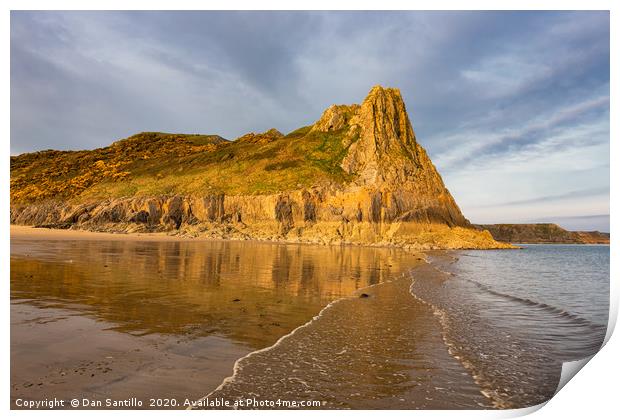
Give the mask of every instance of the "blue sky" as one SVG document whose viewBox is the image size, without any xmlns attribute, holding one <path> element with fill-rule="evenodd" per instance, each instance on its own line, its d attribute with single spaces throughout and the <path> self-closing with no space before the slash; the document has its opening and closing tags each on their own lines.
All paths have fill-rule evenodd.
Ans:
<svg viewBox="0 0 620 420">
<path fill-rule="evenodd" d="M 275 127 L 284 133 L 313 122 L 330 103 L 359 103 L 374 84 L 401 88 L 418 139 L 430 155 L 466 216 L 474 223 L 555 222 L 570 229 L 609 230 L 609 13 L 601 12 L 11 12 L 11 154 L 44 149 L 85 149 L 99 147 L 141 131 L 216 133 L 230 139 Z"/>
</svg>

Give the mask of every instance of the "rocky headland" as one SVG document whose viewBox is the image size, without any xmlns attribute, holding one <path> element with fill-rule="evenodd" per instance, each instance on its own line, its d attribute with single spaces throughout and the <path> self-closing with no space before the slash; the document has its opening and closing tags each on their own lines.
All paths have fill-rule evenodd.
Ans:
<svg viewBox="0 0 620 420">
<path fill-rule="evenodd" d="M 610 233 L 595 231 L 569 231 L 555 224 L 549 223 L 539 223 L 537 224 L 495 224 L 475 225 L 478 229 L 489 231 L 496 240 L 504 242 L 526 244 L 526 243 L 569 244 L 610 244 Z"/>
<path fill-rule="evenodd" d="M 167 232 L 180 235 L 232 239 L 250 239 L 331 244 L 391 245 L 420 249 L 505 248 L 512 247 L 493 238 L 489 232 L 475 227 L 464 217 L 423 147 L 417 141 L 399 90 L 375 86 L 360 105 L 332 105 L 314 124 L 285 135 L 274 129 L 259 134 L 249 133 L 231 142 L 215 135 L 193 135 L 154 133 L 141 133 L 100 149 L 81 151 L 44 151 L 11 157 L 11 224 L 112 232 Z"/>
</svg>

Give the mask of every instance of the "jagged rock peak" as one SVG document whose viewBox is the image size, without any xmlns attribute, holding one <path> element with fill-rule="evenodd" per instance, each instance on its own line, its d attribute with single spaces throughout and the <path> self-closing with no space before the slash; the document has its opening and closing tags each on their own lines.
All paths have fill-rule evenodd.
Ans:
<svg viewBox="0 0 620 420">
<path fill-rule="evenodd" d="M 388 97 L 397 98 L 402 102 L 402 96 L 400 90 L 397 88 L 388 87 L 384 87 L 380 85 L 376 85 L 371 88 L 364 101 L 371 101 L 376 98 L 382 97 L 384 98 Z"/>
<path fill-rule="evenodd" d="M 357 103 L 350 105 L 332 105 L 325 110 L 321 117 L 313 126 L 312 130 L 315 131 L 327 132 L 332 131 L 337 131 L 349 125 L 351 120 L 357 113 L 360 107 Z"/>
<path fill-rule="evenodd" d="M 386 207 L 385 200 L 392 201 L 387 206 L 389 210 L 376 210 L 376 214 L 394 211 L 404 218 L 412 217 L 421 207 L 437 215 L 436 219 L 446 221 L 451 224 L 465 226 L 469 224 L 462 214 L 423 147 L 417 142 L 400 89 L 374 86 L 360 105 L 334 105 L 328 108 L 314 126 L 313 130 L 328 132 L 337 132 L 347 150 L 340 165 L 343 170 L 352 177 L 352 186 L 373 191 L 377 202 Z"/>
<path fill-rule="evenodd" d="M 355 114 L 347 118 L 340 117 L 337 113 L 344 111 L 337 107 L 328 109 L 323 115 L 322 120 L 330 117 L 332 121 L 340 122 L 345 119 L 350 128 L 349 136 L 355 138 L 340 166 L 349 174 L 357 174 L 359 182 L 366 184 L 374 184 L 385 181 L 394 182 L 401 182 L 406 180 L 407 176 L 406 172 L 411 173 L 418 164 L 420 151 L 416 141 L 415 137 L 400 90 L 395 88 L 386 88 L 374 85 L 360 106 L 346 108 Z"/>
<path fill-rule="evenodd" d="M 395 88 L 384 88 L 378 85 L 372 88 L 362 104 L 359 113 L 360 122 L 362 126 L 371 132 L 378 153 L 385 153 L 390 151 L 395 148 L 400 152 L 414 151 L 415 145 L 415 137 L 400 90 Z"/>
</svg>

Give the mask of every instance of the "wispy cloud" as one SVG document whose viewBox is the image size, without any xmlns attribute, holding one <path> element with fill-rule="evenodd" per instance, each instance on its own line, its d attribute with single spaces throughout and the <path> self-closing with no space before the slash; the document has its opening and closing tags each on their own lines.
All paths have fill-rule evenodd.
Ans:
<svg viewBox="0 0 620 420">
<path fill-rule="evenodd" d="M 520 206 L 566 200 L 567 199 L 574 199 L 578 198 L 581 199 L 596 196 L 605 196 L 609 194 L 609 186 L 606 187 L 572 191 L 559 194 L 541 196 L 532 198 L 496 203 L 486 204 L 485 207 Z"/>
<path fill-rule="evenodd" d="M 599 215 L 586 215 L 564 216 L 549 218 L 538 218 L 529 220 L 529 223 L 555 223 L 569 230 L 578 231 L 589 231 L 596 230 L 609 233 L 610 231 L 610 214 L 601 214 Z"/>
<path fill-rule="evenodd" d="M 569 132 L 585 120 L 600 122 L 608 127 L 609 95 L 590 98 L 580 102 L 556 109 L 541 116 L 537 115 L 528 121 L 524 121 L 514 127 L 507 127 L 497 132 L 476 130 L 471 128 L 467 131 L 456 133 L 444 139 L 443 142 L 454 146 L 439 154 L 435 160 L 438 167 L 448 170 L 455 166 L 462 170 L 467 164 L 484 162 L 487 158 L 495 158 L 503 154 L 511 154 L 516 151 L 523 152 L 526 148 L 537 144 L 548 143 L 550 139 Z M 592 143 L 592 138 L 580 136 L 582 143 Z M 600 130 L 596 129 L 598 135 L 594 139 L 601 139 Z M 604 136 L 601 141 L 609 141 Z M 558 147 L 557 143 L 552 147 Z"/>
<path fill-rule="evenodd" d="M 534 215 L 563 217 L 567 207 L 577 209 L 572 214 L 608 213 L 609 201 L 604 193 L 588 200 L 572 192 L 605 189 L 609 184 L 609 12 L 11 12 L 11 152 L 16 153 L 48 148 L 75 149 L 99 147 L 140 131 L 217 133 L 229 138 L 274 127 L 284 132 L 312 123 L 329 104 L 360 102 L 370 87 L 378 83 L 401 88 L 419 141 L 427 149 L 465 213 L 471 220 L 492 222 L 501 217 L 526 220 Z M 492 204 L 514 202 L 510 210 Z M 538 198 L 567 195 L 556 201 Z"/>
</svg>

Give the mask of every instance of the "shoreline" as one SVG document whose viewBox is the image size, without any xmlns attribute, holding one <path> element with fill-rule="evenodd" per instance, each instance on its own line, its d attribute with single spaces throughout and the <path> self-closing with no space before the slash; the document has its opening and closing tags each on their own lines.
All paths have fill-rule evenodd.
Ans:
<svg viewBox="0 0 620 420">
<path fill-rule="evenodd" d="M 221 382 L 215 380 L 206 387 L 199 384 L 190 391 L 195 394 L 190 409 L 207 408 L 200 404 L 211 397 L 235 398 L 257 390 L 285 384 L 288 388 L 275 390 L 282 399 L 304 393 L 303 383 L 323 384 L 323 378 L 314 374 L 318 371 L 307 371 L 298 383 L 290 383 L 291 369 L 304 367 L 309 358 L 299 358 L 298 350 L 303 347 L 317 365 L 334 379 L 342 388 L 312 386 L 327 395 L 332 391 L 334 396 L 325 399 L 326 408 L 344 406 L 351 408 L 389 408 L 405 400 L 376 399 L 364 377 L 368 372 L 359 366 L 357 353 L 361 350 L 385 372 L 378 371 L 381 381 L 387 377 L 402 378 L 404 373 L 421 379 L 419 391 L 404 391 L 403 396 L 414 405 L 407 408 L 512 408 L 503 397 L 497 395 L 494 386 L 474 367 L 478 360 L 455 352 L 445 324 L 443 309 L 412 289 L 422 277 L 435 280 L 434 270 L 449 276 L 427 257 L 434 254 L 453 255 L 461 250 L 415 250 L 410 248 L 362 245 L 358 247 L 391 249 L 421 257 L 408 260 L 408 268 L 394 272 L 390 277 L 376 284 L 358 288 L 350 294 L 328 302 L 305 322 L 279 336 L 273 344 L 246 350 L 227 360 L 226 368 L 218 372 Z M 27 227 L 11 225 L 11 238 L 58 241 L 76 239 L 80 240 L 155 241 L 164 240 L 168 242 L 244 242 L 267 245 L 267 241 L 182 237 L 159 233 L 125 234 Z M 352 389 L 346 390 L 353 382 L 339 369 L 343 363 L 351 366 L 368 393 L 364 398 L 355 397 Z M 186 349 L 193 348 L 192 339 L 179 346 L 172 341 L 170 347 L 178 349 L 178 360 L 188 364 L 187 373 L 204 369 L 205 365 L 192 365 L 184 359 Z M 384 330 L 380 339 L 394 344 L 388 348 L 368 346 L 379 338 L 373 335 L 375 321 L 390 327 Z M 409 351 L 414 351 L 411 360 L 425 361 L 421 364 L 410 365 L 406 371 L 391 362 Z M 114 365 L 103 355 L 104 368 L 122 372 L 128 369 L 129 362 L 120 356 Z M 141 356 L 140 363 L 159 362 L 160 350 L 156 349 Z M 43 333 L 49 330 L 37 317 L 28 316 Z M 79 372 L 100 374 L 87 365 L 78 367 Z M 27 386 L 53 378 L 49 378 L 29 379 Z M 264 376 L 262 369 L 268 365 L 274 378 Z M 426 376 L 427 372 L 442 368 L 442 375 Z M 359 296 L 361 290 L 375 288 L 369 295 Z M 96 338 L 96 325 L 85 329 Z M 117 339 L 125 347 L 134 346 L 129 341 Z M 129 376 L 128 384 L 142 377 Z M 341 250 L 358 248 L 354 246 L 346 247 L 340 246 Z M 413 303 L 402 292 L 406 289 Z M 67 366 L 62 366 L 63 371 L 73 371 Z M 63 316 L 46 316 L 56 318 L 62 322 Z M 76 321 L 82 317 L 68 317 Z M 408 336 L 414 330 L 417 335 Z M 232 374 L 221 375 L 232 370 Z M 573 244 L 553 244 L 568 246 Z M 384 336 L 392 333 L 392 338 Z"/>
<path fill-rule="evenodd" d="M 387 243 L 353 243 L 349 242 L 331 243 L 304 241 L 278 240 L 254 238 L 243 239 L 239 238 L 223 238 L 208 236 L 190 236 L 181 234 L 172 235 L 168 232 L 106 232 L 76 229 L 63 229 L 22 225 L 10 224 L 10 237 L 17 239 L 67 240 L 103 240 L 126 241 L 137 241 L 204 242 L 249 242 L 280 245 L 297 245 L 329 247 L 357 247 L 398 249 L 409 252 L 450 251 L 483 250 L 512 250 L 521 248 L 512 244 L 506 244 L 509 246 L 498 248 L 420 248 L 405 244 Z"/>
<path fill-rule="evenodd" d="M 297 332 L 309 327 L 323 316 L 325 312 L 329 310 L 340 302 L 359 299 L 360 292 L 377 287 L 395 280 L 394 278 L 386 281 L 371 285 L 361 287 L 352 292 L 349 296 L 344 296 L 329 302 L 315 315 L 306 322 L 287 333 L 279 337 L 276 342 L 269 346 L 254 350 L 235 360 L 232 369 L 231 375 L 223 379 L 219 385 L 208 393 L 194 402 L 187 410 L 205 409 L 204 402 L 209 400 L 213 394 L 219 392 L 228 384 L 234 381 L 242 369 L 240 364 L 254 355 L 264 353 L 277 348 L 284 341 L 295 336 Z M 429 264 L 426 260 L 424 254 L 421 254 L 423 258 L 419 264 Z"/>
<path fill-rule="evenodd" d="M 10 237 L 18 239 L 35 239 L 58 240 L 115 240 L 122 241 L 126 240 L 145 241 L 181 241 L 204 240 L 210 240 L 210 238 L 195 238 L 176 236 L 171 236 L 164 232 L 140 233 L 117 233 L 67 229 L 43 228 L 29 226 L 10 224 Z"/>
<path fill-rule="evenodd" d="M 65 393 L 72 389 L 70 383 L 66 381 L 67 375 L 76 380 L 79 387 L 97 389 L 93 395 L 87 392 L 91 399 L 109 397 L 120 398 L 126 385 L 136 386 L 136 396 L 146 404 L 140 408 L 153 408 L 146 405 L 148 376 L 157 372 L 160 364 L 165 364 L 167 355 L 172 355 L 178 364 L 183 364 L 186 373 L 200 371 L 210 367 L 197 364 L 186 356 L 187 349 L 194 348 L 193 340 L 181 339 L 181 345 L 176 337 L 166 338 L 157 334 L 143 337 L 130 336 L 114 331 L 113 324 L 104 325 L 101 333 L 101 322 L 85 314 L 70 314 L 58 309 L 42 309 L 25 302 L 12 302 L 12 321 L 19 324 L 27 319 L 55 320 L 55 322 L 35 323 L 42 341 L 38 343 L 42 348 L 46 346 L 51 349 L 73 339 L 70 335 L 59 333 L 68 330 L 80 329 L 82 336 L 87 335 L 91 343 L 111 342 L 115 345 L 104 346 L 106 350 L 97 349 L 91 361 L 82 363 L 76 370 L 71 360 L 86 359 L 76 348 L 69 360 L 54 365 L 54 369 L 47 371 L 42 375 L 31 368 L 12 378 L 11 384 L 13 397 L 30 398 L 30 392 L 41 396 L 38 383 L 53 380 L 59 383 L 52 388 L 57 392 Z M 213 395 L 220 394 L 227 385 L 233 385 L 242 370 L 241 365 L 258 355 L 278 350 L 284 341 L 290 340 L 294 342 L 301 331 L 317 329 L 316 322 L 325 323 L 324 314 L 328 312 L 342 312 L 344 307 L 359 308 L 377 299 L 384 288 L 393 288 L 396 283 L 410 284 L 409 271 L 413 267 L 429 264 L 424 253 L 416 252 L 417 258 L 405 269 L 392 274 L 388 280 L 358 288 L 347 295 L 330 301 L 304 322 L 281 336 L 267 347 L 240 349 L 225 340 L 214 341 L 218 348 L 226 349 L 221 352 L 232 353 L 230 360 L 220 360 L 207 386 L 196 378 L 191 379 L 194 388 L 181 385 L 177 378 L 170 377 L 157 387 L 158 397 L 164 395 L 163 388 L 178 386 L 193 403 L 188 407 L 169 407 L 175 409 L 201 409 L 208 408 L 201 405 Z M 66 240 L 72 237 L 87 239 L 94 235 L 99 239 L 115 235 L 75 231 L 51 231 L 43 228 L 41 233 L 36 233 L 29 237 L 54 237 Z M 125 378 L 115 387 L 109 388 L 110 380 L 131 370 L 134 364 L 143 365 L 138 368 L 138 372 Z M 432 317 L 430 309 L 418 306 L 413 312 L 426 318 Z M 11 233 L 25 235 L 40 229 L 23 228 Z M 439 334 L 441 330 L 420 324 L 420 328 L 431 330 L 433 335 Z M 29 337 L 26 330 L 17 328 L 14 333 L 25 334 L 19 341 L 28 341 L 23 337 Z M 447 352 L 442 343 L 433 353 L 442 354 Z M 205 337 L 203 345 L 208 348 L 212 345 L 209 337 Z M 370 299 L 359 299 L 363 291 L 371 295 Z M 91 373 L 97 378 L 95 386 L 92 382 Z M 47 343 L 47 337 L 60 336 Z M 11 406 L 17 408 L 12 397 Z M 151 240 L 156 240 L 158 236 L 150 236 Z M 343 357 L 337 351 L 335 357 Z M 32 391 L 26 388 L 34 384 Z M 330 334 L 337 330 L 329 328 Z M 67 322 L 74 323 L 68 328 Z M 24 310 L 27 316 L 21 315 Z M 121 354 L 129 354 L 129 358 Z M 393 313 L 392 309 L 386 313 Z M 53 334 L 49 327 L 53 327 Z"/>
<path fill-rule="evenodd" d="M 85 240 L 94 241 L 98 240 L 105 241 L 109 240 L 116 241 L 135 241 L 156 242 L 160 241 L 173 242 L 226 242 L 283 245 L 317 246 L 324 247 L 354 247 L 396 249 L 406 252 L 423 252 L 430 251 L 390 244 L 366 244 L 344 243 L 318 243 L 298 241 L 272 240 L 253 238 L 249 239 L 229 238 L 222 238 L 203 236 L 171 235 L 167 232 L 137 232 L 133 233 L 121 232 L 105 232 L 75 229 L 63 229 L 20 225 L 10 224 L 10 238 L 22 239 L 65 240 Z M 442 249 L 436 249 L 432 251 L 447 251 Z"/>
<path fill-rule="evenodd" d="M 353 394 L 337 392 L 322 402 L 321 409 L 347 408 L 352 409 L 394 409 L 393 404 L 402 404 L 404 409 L 498 409 L 474 376 L 451 351 L 444 338 L 444 328 L 436 317 L 433 306 L 410 291 L 415 280 L 410 271 L 421 266 L 433 266 L 424 253 L 418 252 L 421 257 L 413 266 L 388 280 L 360 288 L 350 295 L 331 301 L 309 320 L 281 337 L 272 345 L 252 351 L 236 360 L 231 375 L 227 377 L 215 388 L 193 403 L 189 410 L 225 409 L 230 407 L 212 407 L 204 403 L 210 400 L 222 398 L 227 401 L 234 401 L 249 392 L 257 392 L 257 398 L 263 398 L 261 389 L 271 389 L 279 398 L 292 397 L 288 392 L 301 392 L 294 390 L 281 390 L 276 385 L 287 381 L 292 369 L 291 350 L 299 348 L 300 344 L 310 344 L 318 334 L 328 337 L 338 331 L 332 327 L 337 325 L 346 330 L 351 329 L 361 336 L 365 335 L 365 327 L 342 322 L 344 313 L 347 319 L 352 312 L 376 300 L 395 303 L 404 300 L 416 316 L 411 318 L 409 326 L 416 326 L 415 330 L 424 332 L 425 338 L 421 338 L 416 334 L 411 338 L 419 345 L 425 348 L 421 354 L 433 357 L 421 364 L 409 365 L 406 371 L 408 375 L 423 376 L 423 372 L 436 371 L 441 366 L 443 370 L 441 374 L 429 376 L 416 384 L 421 387 L 398 396 L 397 402 L 388 400 L 356 402 Z M 349 354 L 348 348 L 361 338 L 354 336 L 327 349 L 322 349 L 328 357 L 323 357 L 312 350 L 306 350 L 315 356 L 313 360 L 321 365 L 318 369 L 323 374 L 331 368 L 339 371 L 339 362 L 333 363 Z M 316 379 L 310 371 L 298 378 L 291 378 L 299 381 L 305 389 Z M 391 304 L 371 303 L 383 307 L 384 316 L 399 318 Z M 390 360 L 385 358 L 373 359 L 377 354 L 370 353 L 365 355 L 378 362 L 390 364 Z M 270 373 L 274 378 L 265 377 L 260 371 L 268 363 Z M 411 359 L 420 360 L 420 354 L 407 347 L 412 352 Z M 360 300 L 360 293 L 367 291 L 369 299 Z M 292 358 L 306 360 L 297 350 Z M 338 342 L 341 337 L 335 336 L 325 342 Z M 430 395 L 423 388 L 431 386 L 433 390 Z M 403 396 L 414 404 L 408 407 Z M 356 377 L 363 381 L 366 372 Z M 340 384 L 346 388 L 351 384 Z M 398 358 L 394 353 L 388 356 Z M 370 363 L 374 368 L 378 364 Z"/>
<path fill-rule="evenodd" d="M 333 247 L 355 247 L 390 248 L 416 252 L 486 250 L 508 250 L 521 249 L 523 245 L 531 246 L 544 245 L 570 246 L 574 245 L 585 246 L 610 246 L 610 243 L 569 243 L 547 242 L 523 243 L 510 243 L 513 248 L 458 248 L 450 249 L 438 248 L 424 249 L 394 244 L 370 244 L 344 243 L 318 243 L 299 241 L 275 240 L 268 240 L 256 238 L 245 239 L 233 238 L 220 238 L 205 236 L 172 235 L 168 232 L 106 232 L 75 229 L 63 229 L 10 224 L 10 237 L 17 239 L 67 240 L 101 240 L 124 241 L 159 241 L 182 242 L 249 242 L 284 245 L 309 245 Z"/>
<path fill-rule="evenodd" d="M 11 302 L 11 319 L 14 324 L 12 340 L 12 359 L 20 368 L 12 372 L 11 384 L 13 397 L 30 398 L 52 392 L 63 398 L 76 390 L 94 398 L 106 396 L 120 396 L 129 389 L 135 389 L 135 396 L 145 398 L 151 395 L 148 386 L 152 377 L 159 374 L 163 378 L 155 391 L 158 397 L 165 396 L 163 389 L 170 393 L 176 389 L 175 398 L 187 397 L 196 402 L 214 391 L 233 374 L 235 363 L 260 354 L 276 346 L 304 325 L 313 323 L 326 308 L 340 307 L 337 300 L 346 300 L 345 306 L 363 307 L 375 300 L 374 295 L 369 299 L 359 299 L 361 290 L 372 286 L 370 280 L 381 281 L 376 285 L 383 289 L 385 284 L 400 277 L 411 266 L 424 263 L 423 255 L 396 248 L 345 247 L 339 248 L 320 247 L 299 249 L 285 250 L 294 256 L 300 253 L 314 258 L 318 264 L 327 264 L 327 260 L 316 255 L 342 255 L 353 264 L 351 273 L 356 274 L 360 266 L 365 274 L 360 281 L 368 286 L 356 287 L 339 298 L 335 296 L 307 314 L 302 319 L 292 313 L 281 319 L 259 301 L 255 302 L 238 290 L 221 294 L 223 306 L 230 307 L 230 316 L 245 316 L 243 309 L 261 308 L 254 320 L 268 327 L 253 325 L 242 330 L 250 340 L 257 328 L 276 331 L 273 340 L 256 347 L 249 341 L 242 348 L 236 345 L 235 335 L 215 335 L 215 339 L 198 334 L 185 335 L 185 330 L 172 331 L 170 337 L 164 339 L 163 331 L 154 331 L 154 334 L 140 335 L 141 331 L 147 331 L 148 324 L 133 326 L 124 335 L 126 320 L 106 317 L 105 313 L 117 313 L 115 307 L 103 306 L 104 312 L 98 311 L 98 301 L 91 301 L 89 309 L 79 302 L 67 306 L 69 313 L 61 307 L 48 309 L 36 306 L 36 297 L 17 292 L 28 290 L 33 280 L 31 274 L 35 274 L 34 291 L 38 284 L 49 284 L 52 271 L 35 267 L 29 271 L 19 271 L 22 266 L 13 264 L 12 292 L 16 293 Z M 77 242 L 70 244 L 70 238 L 123 239 L 127 236 L 78 231 L 57 231 L 24 227 L 13 227 L 13 238 L 35 238 L 15 248 L 16 255 L 22 255 L 26 246 L 35 246 L 48 252 L 60 246 L 63 250 L 108 247 L 114 244 Z M 124 261 L 103 258 L 99 263 L 77 258 L 72 252 L 64 252 L 60 262 L 67 267 L 75 266 L 79 261 L 94 270 L 90 276 L 109 285 L 108 290 L 115 290 L 114 278 L 118 279 L 119 275 L 107 276 L 113 263 L 115 267 Z M 150 274 L 143 274 L 140 267 L 154 267 L 155 263 L 141 264 L 137 261 L 130 270 L 131 276 L 149 279 L 149 284 L 158 281 L 157 268 Z M 66 346 L 70 349 L 67 356 L 49 366 L 48 353 L 55 360 L 55 353 Z M 75 347 L 73 333 L 77 329 L 80 337 L 88 337 L 87 345 Z M 330 279 L 334 276 L 314 270 L 314 277 Z M 197 243 L 193 250 L 209 252 L 209 246 Z M 41 294 L 43 302 L 56 295 L 53 290 Z M 26 250 L 26 258 L 20 260 L 23 265 L 36 258 Z M 40 356 L 33 358 L 29 349 L 34 343 Z M 290 329 L 277 332 L 280 325 L 287 325 L 284 321 L 292 323 Z M 268 247 L 273 255 L 281 259 L 281 250 Z M 58 271 L 63 277 L 76 278 L 72 273 L 63 270 Z M 253 260 L 258 256 L 248 255 L 246 265 L 254 266 Z M 267 250 L 260 248 L 259 258 L 268 258 Z M 181 377 L 193 375 L 189 384 L 183 384 Z M 157 245 L 164 247 L 177 247 L 173 241 Z M 123 251 L 125 261 L 132 261 L 133 255 Z M 98 289 L 86 290 L 85 295 L 98 294 Z M 257 248 L 262 243 L 253 241 L 248 248 Z M 160 260 L 162 254 L 153 253 L 153 261 Z M 334 266 L 337 273 L 341 270 L 338 258 Z M 131 319 L 143 319 L 141 313 L 132 315 Z M 150 235 L 146 239 L 157 240 L 161 235 Z M 14 281 L 21 281 L 26 290 L 15 285 Z M 132 247 L 144 248 L 137 242 L 133 244 L 127 243 Z M 76 300 L 71 296 L 59 296 L 65 300 Z M 130 235 L 139 241 L 145 235 Z M 387 273 L 389 277 L 377 276 L 378 272 Z M 244 246 L 240 251 L 246 256 L 248 251 Z M 268 273 L 266 277 L 270 285 L 272 276 Z M 341 293 L 342 286 L 333 286 Z M 58 238 L 48 242 L 43 238 Z M 186 239 L 185 244 L 190 245 L 191 239 Z M 235 257 L 226 259 L 234 263 Z M 172 374 L 176 369 L 181 375 Z M 174 363 L 167 361 L 170 355 Z M 161 269 L 166 274 L 171 270 Z M 126 284 L 119 279 L 117 284 Z M 334 333 L 338 328 L 329 328 Z M 121 293 L 125 297 L 133 294 Z M 189 274 L 183 270 L 183 277 Z M 284 299 L 279 292 L 278 299 Z M 370 327 L 363 331 L 373 331 Z M 277 265 L 274 272 L 279 273 Z M 224 273 L 229 269 L 222 267 Z M 33 327 L 37 332 L 32 335 Z M 195 254 L 183 254 L 187 257 Z"/>
</svg>

